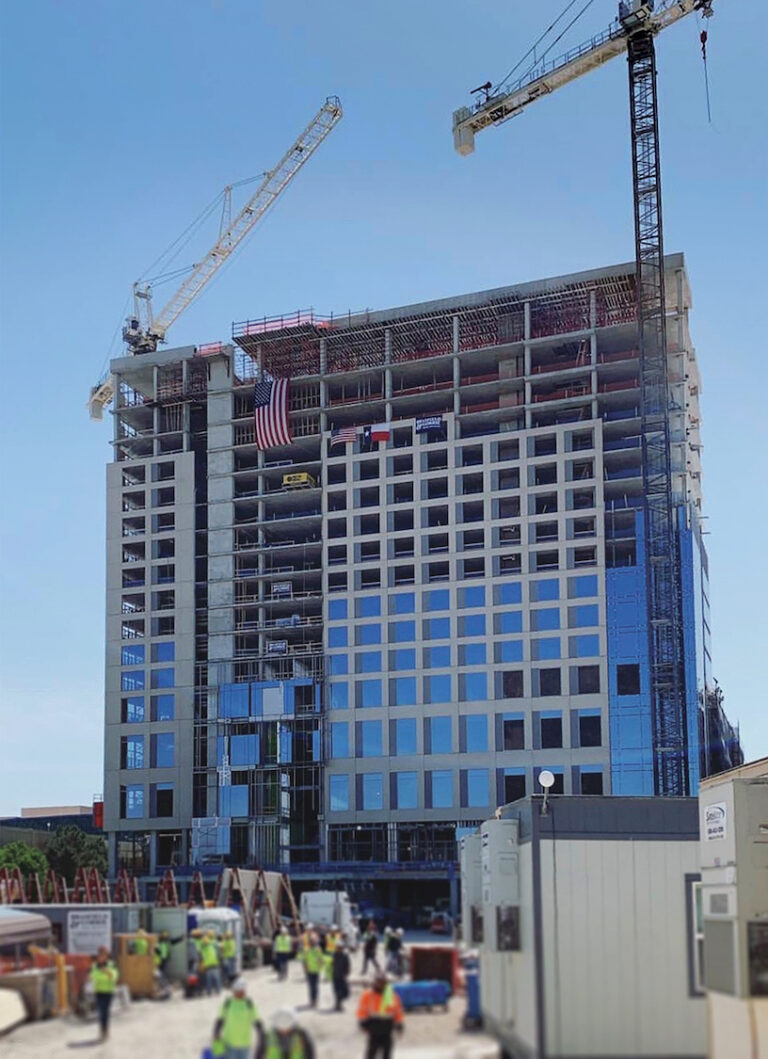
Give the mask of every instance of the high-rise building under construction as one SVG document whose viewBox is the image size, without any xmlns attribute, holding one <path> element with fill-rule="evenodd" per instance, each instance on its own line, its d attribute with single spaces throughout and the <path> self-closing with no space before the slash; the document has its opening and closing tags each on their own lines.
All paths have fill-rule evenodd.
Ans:
<svg viewBox="0 0 768 1059">
<path fill-rule="evenodd" d="M 381 312 L 323 318 L 311 313 L 235 324 L 232 344 L 177 348 L 114 360 L 114 461 L 108 468 L 107 662 L 105 816 L 112 860 L 141 871 L 215 861 L 289 867 L 325 878 L 375 864 L 382 877 L 435 870 L 456 860 L 456 837 L 501 805 L 533 791 L 543 768 L 555 774 L 554 793 L 646 795 L 659 791 L 659 761 L 671 754 L 680 764 L 681 794 L 695 792 L 699 777 L 740 761 L 738 739 L 724 715 L 710 666 L 707 560 L 701 532 L 700 379 L 688 329 L 689 289 L 682 255 L 666 258 L 670 459 L 677 545 L 673 590 L 681 603 L 679 697 L 674 717 L 654 718 L 644 515 L 648 472 L 644 464 L 634 265 L 622 265 Z"/>
</svg>

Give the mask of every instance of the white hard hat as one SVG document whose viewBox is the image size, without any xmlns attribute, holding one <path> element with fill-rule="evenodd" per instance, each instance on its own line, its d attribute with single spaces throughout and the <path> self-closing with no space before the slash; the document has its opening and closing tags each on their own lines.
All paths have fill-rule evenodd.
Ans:
<svg viewBox="0 0 768 1059">
<path fill-rule="evenodd" d="M 248 987 L 248 983 L 244 977 L 240 976 L 233 982 L 232 987 L 233 992 L 247 992 Z"/>
<path fill-rule="evenodd" d="M 282 1007 L 275 1012 L 272 1018 L 272 1025 L 275 1030 L 282 1030 L 286 1031 L 292 1029 L 296 1024 L 296 1015 L 294 1009 L 287 1007 Z"/>
</svg>

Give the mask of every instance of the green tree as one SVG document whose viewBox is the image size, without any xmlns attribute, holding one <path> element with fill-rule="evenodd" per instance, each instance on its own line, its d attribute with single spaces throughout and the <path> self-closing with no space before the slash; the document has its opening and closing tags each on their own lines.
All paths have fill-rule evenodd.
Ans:
<svg viewBox="0 0 768 1059">
<path fill-rule="evenodd" d="M 57 829 L 47 844 L 46 853 L 51 866 L 57 873 L 64 876 L 69 885 L 73 885 L 78 867 L 96 867 L 102 875 L 106 873 L 107 865 L 107 847 L 105 839 L 100 836 L 87 834 L 75 825 L 67 825 Z"/>
<path fill-rule="evenodd" d="M 14 841 L 0 848 L 0 868 L 6 867 L 10 869 L 18 867 L 25 880 L 33 873 L 37 872 L 42 880 L 49 867 L 48 861 L 43 851 L 22 841 Z"/>
</svg>

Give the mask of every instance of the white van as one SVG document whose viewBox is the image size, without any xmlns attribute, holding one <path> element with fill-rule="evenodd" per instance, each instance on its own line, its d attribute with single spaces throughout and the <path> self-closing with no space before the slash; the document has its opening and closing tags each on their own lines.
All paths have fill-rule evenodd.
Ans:
<svg viewBox="0 0 768 1059">
<path fill-rule="evenodd" d="M 316 927 L 330 928 L 334 923 L 340 929 L 349 947 L 354 950 L 359 946 L 359 932 L 353 918 L 353 913 L 348 894 L 344 891 L 306 891 L 300 897 L 300 915 L 304 923 L 311 923 Z"/>
</svg>

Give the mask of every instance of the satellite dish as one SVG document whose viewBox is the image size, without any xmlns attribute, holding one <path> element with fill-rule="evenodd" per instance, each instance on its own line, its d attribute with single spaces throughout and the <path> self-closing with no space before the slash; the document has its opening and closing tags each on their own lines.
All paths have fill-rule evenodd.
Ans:
<svg viewBox="0 0 768 1059">
<path fill-rule="evenodd" d="M 549 790 L 555 783 L 555 775 L 549 770 L 544 769 L 539 775 L 538 780 L 541 787 L 544 788 L 545 792 Z"/>
</svg>

